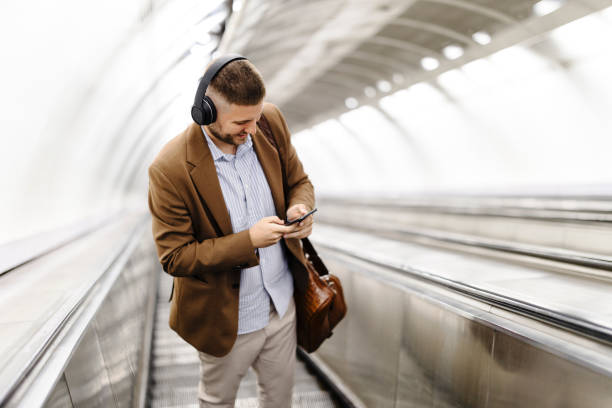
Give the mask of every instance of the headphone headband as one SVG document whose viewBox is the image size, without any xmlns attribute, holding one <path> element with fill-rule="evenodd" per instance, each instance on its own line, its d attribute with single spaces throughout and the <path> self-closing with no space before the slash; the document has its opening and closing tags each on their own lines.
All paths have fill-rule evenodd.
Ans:
<svg viewBox="0 0 612 408">
<path fill-rule="evenodd" d="M 219 58 L 209 67 L 200 81 L 192 108 L 191 112 L 193 120 L 200 125 L 207 125 L 213 123 L 216 119 L 216 109 L 212 100 L 205 95 L 208 86 L 222 68 L 231 62 L 237 60 L 247 59 L 247 58 L 238 54 L 228 54 Z"/>
</svg>

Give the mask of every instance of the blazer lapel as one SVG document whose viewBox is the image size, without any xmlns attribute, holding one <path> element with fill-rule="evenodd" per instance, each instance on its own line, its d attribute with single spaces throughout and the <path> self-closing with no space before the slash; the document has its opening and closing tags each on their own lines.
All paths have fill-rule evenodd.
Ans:
<svg viewBox="0 0 612 408">
<path fill-rule="evenodd" d="M 192 164 L 193 168 L 190 171 L 190 175 L 197 191 L 212 215 L 224 236 L 233 233 L 230 216 L 228 212 L 220 185 L 211 153 L 201 128 L 198 124 L 193 123 L 189 129 L 187 137 L 187 162 Z"/>
<path fill-rule="evenodd" d="M 271 191 L 277 214 L 281 219 L 285 219 L 285 202 L 282 179 L 281 164 L 277 150 L 273 147 L 258 127 L 256 134 L 252 136 L 254 148 L 265 175 Z"/>
</svg>

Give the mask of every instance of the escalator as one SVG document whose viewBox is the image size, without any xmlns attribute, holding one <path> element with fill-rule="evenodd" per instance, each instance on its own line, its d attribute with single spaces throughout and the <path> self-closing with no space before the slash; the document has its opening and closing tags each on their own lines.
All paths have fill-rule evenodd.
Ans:
<svg viewBox="0 0 612 408">
<path fill-rule="evenodd" d="M 170 276 L 161 272 L 160 277 L 153 343 L 153 347 L 150 380 L 149 403 L 150 408 L 185 407 L 197 406 L 198 399 L 197 390 L 199 375 L 199 360 L 196 350 L 182 339 L 168 327 L 169 308 L 170 304 L 167 300 L 171 287 L 172 280 Z M 327 385 L 317 378 L 316 374 L 310 371 L 305 363 L 298 359 L 296 366 L 293 400 L 293 407 L 307 407 L 330 408 L 342 406 L 328 389 Z M 240 385 L 237 396 L 236 407 L 243 408 L 257 407 L 257 388 L 255 372 L 250 368 Z"/>
<path fill-rule="evenodd" d="M 499 407 L 522 406 L 612 407 L 612 279 L 611 241 L 607 204 L 547 205 L 532 210 L 519 205 L 482 209 L 464 205 L 445 208 L 414 202 L 403 207 L 362 202 L 321 204 L 318 225 L 311 238 L 330 270 L 342 279 L 349 313 L 317 352 L 309 355 L 298 351 L 293 407 Z M 24 242 L 3 253 L 16 255 L 0 273 L 0 362 L 0 407 L 197 407 L 198 354 L 168 327 L 170 276 L 160 271 L 149 229 L 150 221 L 144 214 L 124 214 L 98 224 L 59 235 L 56 243 L 47 235 L 42 246 Z M 250 370 L 240 386 L 236 407 L 257 406 L 256 376 Z M 42 249 L 28 258 L 22 255 L 35 246 Z"/>
</svg>

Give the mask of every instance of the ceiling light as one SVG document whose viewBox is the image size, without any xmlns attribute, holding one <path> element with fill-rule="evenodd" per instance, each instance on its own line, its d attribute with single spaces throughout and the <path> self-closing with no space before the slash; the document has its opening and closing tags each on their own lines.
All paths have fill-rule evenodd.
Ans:
<svg viewBox="0 0 612 408">
<path fill-rule="evenodd" d="M 356 108 L 359 105 L 358 100 L 352 97 L 348 97 L 350 98 L 346 98 L 345 103 L 346 107 L 350 109 L 352 109 Z"/>
<path fill-rule="evenodd" d="M 421 59 L 421 65 L 425 70 L 430 71 L 437 69 L 439 66 L 439 62 L 436 58 L 430 57 L 425 57 Z"/>
<path fill-rule="evenodd" d="M 543 16 L 551 13 L 555 11 L 561 7 L 563 2 L 560 0 L 542 0 L 537 3 L 533 5 L 533 11 L 535 15 L 539 16 Z"/>
<path fill-rule="evenodd" d="M 478 43 L 482 45 L 485 45 L 490 43 L 491 41 L 491 37 L 487 32 L 483 31 L 478 31 L 472 35 L 473 40 Z"/>
<path fill-rule="evenodd" d="M 373 87 L 369 86 L 364 89 L 364 94 L 368 97 L 372 97 L 376 96 L 376 91 Z"/>
<path fill-rule="evenodd" d="M 450 60 L 453 60 L 458 58 L 462 56 L 464 52 L 462 47 L 457 45 L 448 45 L 443 49 L 443 53 L 446 58 Z"/>
<path fill-rule="evenodd" d="M 385 93 L 390 91 L 392 87 L 390 82 L 389 82 L 385 80 L 382 80 L 377 82 L 377 86 L 380 91 Z"/>
</svg>

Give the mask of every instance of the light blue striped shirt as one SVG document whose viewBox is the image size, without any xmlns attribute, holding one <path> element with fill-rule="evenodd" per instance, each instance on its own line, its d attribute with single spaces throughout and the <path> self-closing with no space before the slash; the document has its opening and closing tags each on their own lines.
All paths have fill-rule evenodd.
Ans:
<svg viewBox="0 0 612 408">
<path fill-rule="evenodd" d="M 248 229 L 264 217 L 277 215 L 268 182 L 254 150 L 251 135 L 247 135 L 247 140 L 237 147 L 235 155 L 223 153 L 213 142 L 202 126 L 204 134 L 212 155 L 226 206 L 229 212 L 234 233 Z M 286 254 L 280 241 L 274 245 L 258 249 L 260 264 L 250 268 L 242 269 L 240 280 L 238 334 L 249 333 L 263 328 L 269 323 L 270 298 L 281 318 L 286 311 L 293 293 L 293 279 L 287 263 Z"/>
</svg>

